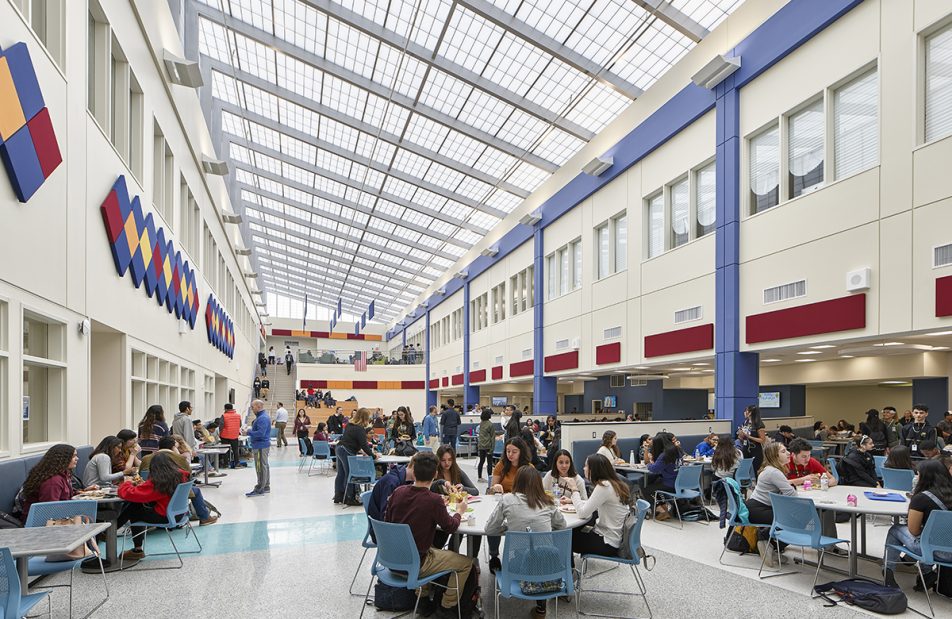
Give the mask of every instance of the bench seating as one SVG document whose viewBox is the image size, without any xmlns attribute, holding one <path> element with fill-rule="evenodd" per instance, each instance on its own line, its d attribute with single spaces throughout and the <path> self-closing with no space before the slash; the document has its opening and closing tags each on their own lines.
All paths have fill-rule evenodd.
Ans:
<svg viewBox="0 0 952 619">
<path fill-rule="evenodd" d="M 0 510 L 9 513 L 13 511 L 13 504 L 15 496 L 25 481 L 28 473 L 42 458 L 42 453 L 0 462 Z M 74 474 L 81 479 L 85 467 L 93 450 L 93 446 L 86 445 L 77 448 L 79 460 Z"/>
</svg>

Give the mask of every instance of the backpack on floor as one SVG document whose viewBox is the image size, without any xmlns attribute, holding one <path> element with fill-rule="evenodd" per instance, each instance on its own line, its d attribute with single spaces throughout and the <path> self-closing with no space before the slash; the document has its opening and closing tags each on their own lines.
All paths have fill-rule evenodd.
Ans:
<svg viewBox="0 0 952 619">
<path fill-rule="evenodd" d="M 938 566 L 939 571 L 935 591 L 939 594 L 952 599 L 952 568 Z"/>
<path fill-rule="evenodd" d="M 757 543 L 758 539 L 758 528 L 753 526 L 735 526 L 733 536 L 728 532 L 729 538 L 727 541 L 727 549 L 736 552 L 743 554 L 759 554 Z"/>
<path fill-rule="evenodd" d="M 393 611 L 409 611 L 414 609 L 417 599 L 416 591 L 405 588 L 392 587 L 384 583 L 378 581 L 374 586 L 374 605 L 378 610 Z"/>
<path fill-rule="evenodd" d="M 481 588 L 479 584 L 480 576 L 479 560 L 475 558 L 467 580 L 464 584 L 459 598 L 460 613 L 461 619 L 469 619 L 483 617 L 481 606 Z M 443 587 L 433 587 L 434 591 L 433 597 L 435 605 L 440 606 L 442 599 L 445 590 Z M 451 575 L 447 575 L 436 581 L 444 586 L 450 582 Z"/>
<path fill-rule="evenodd" d="M 908 602 L 906 596 L 901 589 L 894 587 L 889 587 L 874 581 L 862 578 L 853 578 L 844 580 L 822 584 L 814 587 L 814 591 L 830 603 L 824 605 L 828 607 L 836 606 L 839 602 L 830 598 L 827 594 L 832 593 L 836 594 L 841 602 L 870 611 L 882 614 L 900 614 L 906 611 Z"/>
</svg>

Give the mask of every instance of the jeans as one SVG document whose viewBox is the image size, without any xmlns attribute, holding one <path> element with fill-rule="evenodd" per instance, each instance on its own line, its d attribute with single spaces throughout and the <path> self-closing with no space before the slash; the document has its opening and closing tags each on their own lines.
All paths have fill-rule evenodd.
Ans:
<svg viewBox="0 0 952 619">
<path fill-rule="evenodd" d="M 355 455 L 340 445 L 336 445 L 337 474 L 335 481 L 334 501 L 340 501 L 353 498 L 353 494 L 352 485 L 348 485 L 346 482 L 349 471 L 348 455 Z"/>
<path fill-rule="evenodd" d="M 895 524 L 889 530 L 885 542 L 886 546 L 885 551 L 885 568 L 888 570 L 895 570 L 901 551 L 890 547 L 890 545 L 903 546 L 913 553 L 918 554 L 921 552 L 920 537 L 913 536 L 906 525 L 901 525 Z M 935 560 L 946 562 L 952 562 L 952 553 L 942 552 L 937 552 L 933 555 Z M 929 571 L 924 569 L 923 572 Z"/>
<path fill-rule="evenodd" d="M 457 436 L 454 432 L 453 434 L 444 433 L 443 435 L 442 444 L 452 446 L 455 452 Z"/>
<path fill-rule="evenodd" d="M 266 490 L 270 490 L 270 474 L 269 455 L 270 447 L 259 449 L 254 447 L 252 451 L 257 478 L 257 482 L 254 490 L 261 492 Z"/>
<path fill-rule="evenodd" d="M 603 537 L 593 530 L 587 532 L 577 528 L 572 530 L 572 552 L 580 554 L 592 554 L 602 556 L 618 556 L 619 549 L 605 542 Z"/>
<path fill-rule="evenodd" d="M 450 571 L 455 572 L 455 576 L 451 575 L 447 583 L 450 588 L 444 591 L 441 604 L 444 609 L 454 608 L 458 602 L 458 596 L 463 590 L 473 565 L 472 561 L 467 557 L 452 551 L 430 548 L 420 561 L 419 576 L 424 577 L 443 571 Z"/>
<path fill-rule="evenodd" d="M 153 524 L 168 524 L 168 517 L 157 514 L 151 507 L 144 504 L 127 502 L 118 515 L 117 524 L 117 528 L 129 522 L 141 522 Z M 131 528 L 133 536 L 133 548 L 137 550 L 141 551 L 147 527 L 135 526 Z"/>
<path fill-rule="evenodd" d="M 193 496 L 191 501 L 196 513 L 200 520 L 207 520 L 210 516 L 210 512 L 205 502 L 201 491 L 197 486 L 193 486 L 192 492 Z"/>
<path fill-rule="evenodd" d="M 222 442 L 223 442 L 230 446 L 230 467 L 233 468 L 237 466 L 240 461 L 240 443 L 239 439 L 224 439 L 223 437 Z"/>
</svg>

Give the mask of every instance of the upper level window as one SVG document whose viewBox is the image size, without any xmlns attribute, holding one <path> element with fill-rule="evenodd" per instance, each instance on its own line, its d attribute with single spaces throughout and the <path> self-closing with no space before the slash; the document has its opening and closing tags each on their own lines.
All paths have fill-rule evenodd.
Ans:
<svg viewBox="0 0 952 619">
<path fill-rule="evenodd" d="M 697 214 L 696 219 L 696 237 L 703 236 L 713 231 L 716 223 L 716 170 L 715 163 L 713 162 L 695 171 L 695 198 Z"/>
<path fill-rule="evenodd" d="M 576 239 L 553 252 L 546 257 L 546 285 L 548 298 L 553 299 L 566 294 L 581 286 L 581 239 Z"/>
<path fill-rule="evenodd" d="M 931 35 L 925 39 L 924 112 L 924 135 L 926 142 L 952 134 L 952 73 L 949 69 L 952 64 L 952 24 Z"/>
<path fill-rule="evenodd" d="M 23 311 L 23 401 L 22 436 L 24 444 L 40 443 L 62 439 L 65 434 L 66 384 L 66 325 L 31 312 Z"/>
<path fill-rule="evenodd" d="M 648 230 L 647 257 L 650 258 L 661 254 L 664 250 L 664 197 L 661 192 L 648 200 L 647 209 Z"/>
<path fill-rule="evenodd" d="M 20 11 L 40 41 L 61 69 L 65 69 L 65 0 L 12 0 Z"/>
<path fill-rule="evenodd" d="M 835 90 L 833 97 L 834 164 L 836 177 L 841 178 L 873 166 L 878 162 L 878 72 L 874 69 Z"/>
<path fill-rule="evenodd" d="M 609 228 L 607 223 L 598 226 L 595 230 L 595 236 L 597 248 L 597 266 L 596 279 L 601 279 L 610 274 L 610 264 L 609 259 L 610 251 Z"/>
<path fill-rule="evenodd" d="M 749 140 L 749 188 L 752 213 L 757 213 L 779 204 L 779 172 L 780 168 L 779 133 L 778 127 L 776 123 Z"/>
<path fill-rule="evenodd" d="M 612 219 L 614 262 L 614 270 L 616 273 L 627 269 L 627 240 L 628 236 L 627 225 L 627 215 L 624 214 Z"/>
<path fill-rule="evenodd" d="M 791 198 L 799 196 L 806 190 L 822 183 L 824 178 L 824 125 L 823 100 L 819 99 L 798 112 L 789 116 L 787 120 L 788 132 L 788 194 Z"/>
<path fill-rule="evenodd" d="M 689 182 L 687 178 L 670 186 L 671 216 L 671 248 L 676 248 L 688 242 L 689 238 L 689 221 L 690 201 Z"/>
<path fill-rule="evenodd" d="M 623 212 L 594 228 L 594 236 L 597 249 L 596 279 L 600 279 L 627 269 L 627 214 Z"/>
</svg>

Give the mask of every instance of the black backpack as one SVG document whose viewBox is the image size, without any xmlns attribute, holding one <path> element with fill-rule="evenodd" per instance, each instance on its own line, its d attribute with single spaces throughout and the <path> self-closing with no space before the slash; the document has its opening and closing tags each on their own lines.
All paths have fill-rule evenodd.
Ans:
<svg viewBox="0 0 952 619">
<path fill-rule="evenodd" d="M 836 606 L 839 602 L 828 597 L 827 593 L 835 593 L 842 602 L 870 611 L 883 614 L 901 614 L 907 610 L 907 597 L 899 587 L 889 587 L 874 581 L 862 578 L 852 578 L 845 580 L 827 583 L 815 586 L 814 590 L 830 604 L 824 605 L 828 607 Z"/>
<path fill-rule="evenodd" d="M 459 608 L 461 619 L 469 619 L 482 616 L 482 611 L 480 607 L 481 591 L 479 580 L 481 575 L 478 560 L 474 559 L 472 568 L 468 578 L 459 597 Z M 435 605 L 440 606 L 442 599 L 445 589 L 442 587 L 434 587 L 433 601 Z M 436 581 L 445 586 L 452 578 L 455 584 L 455 578 L 450 574 L 442 577 Z"/>
<path fill-rule="evenodd" d="M 405 588 L 392 587 L 379 581 L 374 585 L 374 605 L 378 610 L 393 611 L 406 611 L 413 610 L 416 603 L 417 597 L 415 591 Z"/>
<path fill-rule="evenodd" d="M 398 441 L 393 449 L 393 453 L 398 456 L 412 456 L 416 454 L 417 450 L 410 442 L 404 441 Z"/>
</svg>

